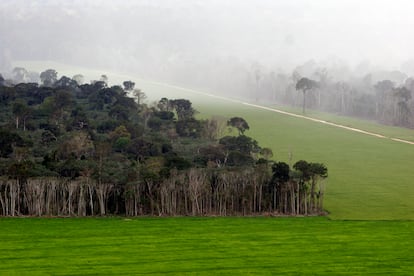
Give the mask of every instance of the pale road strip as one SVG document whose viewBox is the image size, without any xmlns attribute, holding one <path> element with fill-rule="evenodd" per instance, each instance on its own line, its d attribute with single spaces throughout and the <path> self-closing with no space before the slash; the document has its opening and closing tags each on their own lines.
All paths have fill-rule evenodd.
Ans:
<svg viewBox="0 0 414 276">
<path fill-rule="evenodd" d="M 359 129 L 337 124 L 323 120 L 313 118 L 284 111 L 264 106 L 242 102 L 241 101 L 242 104 L 266 110 L 275 112 L 294 117 L 305 119 L 316 122 L 344 129 L 360 133 L 367 135 L 374 136 L 378 138 L 387 139 L 398 142 L 414 145 L 414 142 L 397 138 L 387 137 L 383 135 L 366 131 Z"/>
<path fill-rule="evenodd" d="M 170 87 L 186 91 L 194 94 L 198 94 L 207 96 L 223 100 L 241 104 L 253 107 L 270 111 L 275 112 L 289 116 L 295 117 L 308 120 L 315 122 L 324 124 L 336 127 L 363 134 L 373 136 L 378 138 L 391 140 L 397 142 L 409 144 L 414 145 L 414 142 L 397 138 L 389 137 L 376 133 L 370 132 L 360 129 L 337 124 L 323 120 L 317 119 L 310 117 L 293 113 L 288 112 L 277 109 L 255 104 L 253 104 L 225 97 L 203 92 L 198 91 L 173 85 L 163 83 L 153 82 L 154 83 L 161 84 L 167 87 Z"/>
<path fill-rule="evenodd" d="M 399 142 L 410 144 L 412 144 L 413 146 L 414 142 L 409 141 L 397 138 L 388 138 L 394 141 Z"/>
</svg>

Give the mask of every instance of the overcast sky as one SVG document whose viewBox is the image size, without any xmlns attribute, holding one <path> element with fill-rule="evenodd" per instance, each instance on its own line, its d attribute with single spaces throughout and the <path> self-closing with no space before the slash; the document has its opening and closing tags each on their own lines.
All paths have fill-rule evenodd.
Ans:
<svg viewBox="0 0 414 276">
<path fill-rule="evenodd" d="M 0 0 L 0 63 L 5 63 L 9 59 L 49 59 L 91 66 L 111 66 L 115 69 L 126 68 L 125 63 L 147 64 L 188 60 L 188 62 L 218 57 L 233 57 L 251 62 L 257 61 L 269 66 L 291 67 L 312 59 L 319 61 L 330 59 L 342 60 L 353 66 L 364 60 L 391 69 L 398 69 L 402 63 L 414 57 L 414 1 L 395 0 L 391 1 L 378 0 L 182 0 L 93 1 L 83 0 L 52 1 L 44 0 Z"/>
</svg>

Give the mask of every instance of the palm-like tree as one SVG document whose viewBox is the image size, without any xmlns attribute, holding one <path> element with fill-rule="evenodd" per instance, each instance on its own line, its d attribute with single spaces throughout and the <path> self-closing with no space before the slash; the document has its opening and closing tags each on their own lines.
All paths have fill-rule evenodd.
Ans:
<svg viewBox="0 0 414 276">
<path fill-rule="evenodd" d="M 315 88 L 318 86 L 316 81 L 304 77 L 300 79 L 299 79 L 296 84 L 296 90 L 301 90 L 303 94 L 303 114 L 305 114 L 306 98 L 306 92 Z"/>
</svg>

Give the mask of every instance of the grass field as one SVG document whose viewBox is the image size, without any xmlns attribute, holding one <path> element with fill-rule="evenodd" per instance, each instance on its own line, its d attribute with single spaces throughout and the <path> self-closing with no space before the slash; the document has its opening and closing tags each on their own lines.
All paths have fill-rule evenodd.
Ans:
<svg viewBox="0 0 414 276">
<path fill-rule="evenodd" d="M 390 126 L 385 126 L 377 122 L 344 116 L 321 112 L 313 110 L 307 110 L 306 115 L 316 119 L 325 120 L 329 122 L 333 122 L 339 124 L 356 128 L 364 129 L 366 131 L 375 133 L 383 135 L 390 138 L 397 138 L 406 140 L 410 141 L 414 141 L 414 130 L 405 128 Z M 278 109 L 302 115 L 302 109 L 277 105 L 272 106 Z"/>
<path fill-rule="evenodd" d="M 412 237 L 414 230 L 414 221 L 332 221 L 325 218 L 143 218 L 128 220 L 120 218 L 48 219 L 21 218 L 13 219 L 0 219 L 0 275 L 73 274 L 83 275 L 92 274 L 96 275 L 111 274 L 115 275 L 136 274 L 228 274 L 237 275 L 250 273 L 272 275 L 283 273 L 290 274 L 312 274 L 321 275 L 355 274 L 409 275 L 414 273 L 414 241 Z"/>
</svg>

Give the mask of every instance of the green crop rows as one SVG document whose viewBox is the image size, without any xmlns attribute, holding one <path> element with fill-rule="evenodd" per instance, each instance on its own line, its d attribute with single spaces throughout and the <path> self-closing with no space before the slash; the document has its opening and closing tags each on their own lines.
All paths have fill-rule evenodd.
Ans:
<svg viewBox="0 0 414 276">
<path fill-rule="evenodd" d="M 32 275 L 39 274 L 99 274 L 176 274 L 193 273 L 210 275 L 219 273 L 226 274 L 277 274 L 281 273 L 302 274 L 318 274 L 335 275 L 343 273 L 365 275 L 369 273 L 394 275 L 399 274 L 409 274 L 414 272 L 414 241 L 412 237 L 414 230 L 414 222 L 382 221 L 331 221 L 325 218 L 280 218 L 259 217 L 255 218 L 141 218 L 129 220 L 120 218 L 48 219 L 23 218 L 19 219 L 0 219 L 0 274 Z"/>
</svg>

